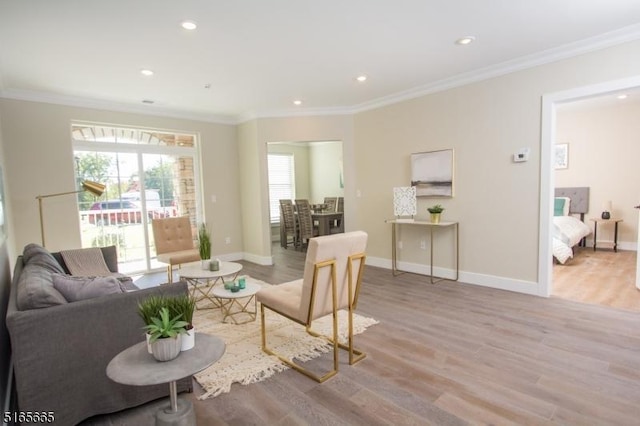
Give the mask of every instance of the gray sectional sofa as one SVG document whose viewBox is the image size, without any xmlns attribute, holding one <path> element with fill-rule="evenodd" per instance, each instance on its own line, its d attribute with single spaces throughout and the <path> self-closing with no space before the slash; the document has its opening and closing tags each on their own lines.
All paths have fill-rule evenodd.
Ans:
<svg viewBox="0 0 640 426">
<path fill-rule="evenodd" d="M 155 294 L 175 295 L 187 293 L 187 285 L 183 282 L 142 290 L 121 292 L 69 303 L 51 284 L 52 275 L 69 273 L 60 254 L 51 253 L 36 245 L 28 245 L 17 261 L 12 282 L 6 322 L 10 336 L 19 411 L 54 412 L 55 424 L 73 425 L 95 415 L 114 412 L 139 405 L 168 395 L 169 385 L 138 387 L 121 385 L 110 380 L 105 373 L 106 366 L 116 354 L 134 344 L 144 340 L 143 323 L 137 312 L 137 305 L 140 300 Z M 108 270 L 118 272 L 116 247 L 101 248 Z M 191 390 L 191 377 L 178 382 L 179 391 Z"/>
</svg>

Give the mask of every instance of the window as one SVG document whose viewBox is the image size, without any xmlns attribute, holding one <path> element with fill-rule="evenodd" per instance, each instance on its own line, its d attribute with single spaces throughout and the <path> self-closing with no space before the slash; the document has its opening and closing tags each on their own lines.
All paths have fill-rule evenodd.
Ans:
<svg viewBox="0 0 640 426">
<path fill-rule="evenodd" d="M 268 154 L 268 169 L 269 191 L 270 213 L 270 223 L 280 223 L 280 218 L 279 199 L 294 199 L 295 195 L 294 174 L 294 160 L 292 154 Z"/>
<path fill-rule="evenodd" d="M 95 181 L 106 185 L 106 191 L 99 199 L 86 192 L 78 193 L 78 203 L 81 227 L 82 247 L 89 247 L 114 245 L 118 246 L 118 259 L 121 272 L 129 273 L 149 271 L 163 266 L 157 261 L 150 220 L 157 218 L 189 215 L 195 233 L 201 201 L 197 185 L 199 178 L 196 135 L 191 134 L 106 126 L 93 124 L 73 123 L 71 129 L 74 150 L 76 175 L 78 182 L 85 180 Z"/>
</svg>

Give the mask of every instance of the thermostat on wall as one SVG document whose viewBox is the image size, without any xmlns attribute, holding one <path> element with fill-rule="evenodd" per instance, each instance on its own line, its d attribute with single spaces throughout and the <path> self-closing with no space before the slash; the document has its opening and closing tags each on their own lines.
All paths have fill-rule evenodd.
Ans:
<svg viewBox="0 0 640 426">
<path fill-rule="evenodd" d="M 529 156 L 530 150 L 529 148 L 522 148 L 517 152 L 513 154 L 513 161 L 516 162 L 524 162 L 529 160 Z"/>
</svg>

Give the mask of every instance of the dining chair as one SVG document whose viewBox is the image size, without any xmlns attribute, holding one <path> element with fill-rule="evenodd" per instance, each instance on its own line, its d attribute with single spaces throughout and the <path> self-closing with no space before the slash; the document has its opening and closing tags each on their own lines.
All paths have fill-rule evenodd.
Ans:
<svg viewBox="0 0 640 426">
<path fill-rule="evenodd" d="M 299 238 L 294 209 L 292 200 L 282 199 L 280 200 L 280 216 L 281 238 L 281 246 L 286 249 L 289 244 L 289 239 L 291 236 L 291 242 L 295 248 L 297 247 Z"/>
<path fill-rule="evenodd" d="M 309 242 L 302 279 L 263 288 L 256 295 L 261 311 L 261 341 L 262 349 L 265 353 L 276 356 L 283 362 L 296 370 L 321 383 L 338 373 L 339 364 L 339 348 L 349 352 L 349 364 L 352 365 L 361 360 L 367 355 L 354 347 L 353 336 L 353 313 L 356 308 L 361 285 L 366 256 L 367 234 L 361 230 L 352 232 L 312 238 Z M 307 333 L 313 336 L 326 338 L 333 346 L 333 368 L 324 374 L 315 372 L 276 352 L 268 346 L 265 308 L 304 326 Z M 313 320 L 332 314 L 332 336 L 322 335 L 312 330 Z M 338 310 L 346 310 L 348 314 L 347 335 L 347 344 L 338 342 L 338 323 L 337 316 Z"/>
<path fill-rule="evenodd" d="M 325 211 L 330 212 L 336 212 L 338 199 L 337 197 L 325 197 L 324 200 L 324 204 L 328 207 L 326 207 Z"/>
<path fill-rule="evenodd" d="M 299 233 L 298 237 L 299 245 L 302 247 L 309 242 L 310 239 L 318 235 L 318 229 L 314 225 L 311 214 L 311 210 L 309 202 L 307 199 L 296 199 L 295 204 L 297 212 L 298 233 Z"/>
<path fill-rule="evenodd" d="M 194 244 L 191 222 L 188 216 L 183 216 L 179 217 L 174 217 L 155 219 L 152 220 L 152 228 L 156 251 L 157 259 L 159 262 L 167 264 L 168 283 L 173 283 L 173 266 L 179 266 L 184 263 L 194 262 L 200 260 L 199 250 Z"/>
</svg>

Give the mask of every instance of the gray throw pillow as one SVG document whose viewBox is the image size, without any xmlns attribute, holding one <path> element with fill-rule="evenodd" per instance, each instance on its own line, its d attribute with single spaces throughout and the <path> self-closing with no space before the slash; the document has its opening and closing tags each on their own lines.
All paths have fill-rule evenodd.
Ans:
<svg viewBox="0 0 640 426">
<path fill-rule="evenodd" d="M 47 268 L 40 266 L 36 261 L 25 265 L 20 274 L 17 290 L 17 305 L 19 310 L 39 309 L 68 303 L 63 295 L 53 287 L 53 274 Z"/>
<path fill-rule="evenodd" d="M 110 294 L 122 293 L 125 292 L 125 288 L 117 278 L 108 276 L 106 277 L 81 277 L 58 274 L 53 274 L 53 285 L 64 297 L 69 302 L 73 302 L 102 296 Z"/>
</svg>

